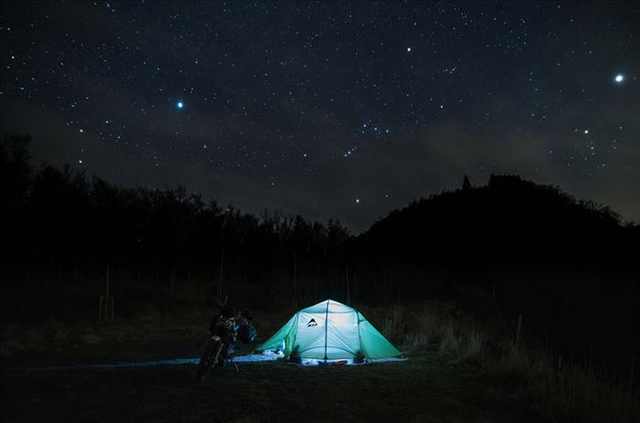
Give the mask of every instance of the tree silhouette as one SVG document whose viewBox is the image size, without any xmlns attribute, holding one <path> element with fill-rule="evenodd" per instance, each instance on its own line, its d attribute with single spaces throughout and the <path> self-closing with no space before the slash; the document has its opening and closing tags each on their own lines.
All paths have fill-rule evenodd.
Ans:
<svg viewBox="0 0 640 423">
<path fill-rule="evenodd" d="M 468 190 L 472 188 L 470 181 L 467 175 L 464 175 L 463 183 L 462 188 L 464 190 Z"/>
</svg>

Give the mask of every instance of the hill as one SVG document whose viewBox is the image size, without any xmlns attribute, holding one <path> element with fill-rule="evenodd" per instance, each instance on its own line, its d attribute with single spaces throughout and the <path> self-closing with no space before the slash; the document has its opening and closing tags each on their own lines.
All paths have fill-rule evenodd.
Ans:
<svg viewBox="0 0 640 423">
<path fill-rule="evenodd" d="M 635 259 L 635 247 L 640 241 L 639 226 L 623 223 L 618 215 L 607 207 L 588 201 L 579 201 L 555 187 L 540 185 L 513 175 L 493 175 L 486 186 L 472 187 L 468 184 L 456 191 L 446 192 L 416 201 L 405 208 L 393 211 L 352 242 L 350 246 L 358 281 L 367 280 L 370 298 L 380 301 L 409 301 L 434 297 L 447 297 L 487 318 L 498 316 L 512 322 L 521 319 L 531 342 L 560 354 L 565 354 L 583 362 L 592 360 L 622 364 L 627 369 L 640 344 L 635 326 L 639 322 L 640 296 L 640 270 Z"/>
<path fill-rule="evenodd" d="M 606 268 L 610 265 L 628 269 L 631 261 L 620 260 L 632 258 L 625 246 L 638 237 L 637 227 L 622 224 L 619 215 L 607 207 L 588 201 L 580 201 L 554 187 L 541 185 L 510 175 L 492 175 L 487 186 L 465 188 L 450 192 L 446 192 L 416 201 L 404 209 L 394 211 L 376 223 L 358 239 L 357 244 L 380 256 L 402 259 L 408 257 L 435 265 L 466 267 L 467 263 L 504 266 L 533 265 L 549 269 L 584 268 L 585 264 Z"/>
</svg>

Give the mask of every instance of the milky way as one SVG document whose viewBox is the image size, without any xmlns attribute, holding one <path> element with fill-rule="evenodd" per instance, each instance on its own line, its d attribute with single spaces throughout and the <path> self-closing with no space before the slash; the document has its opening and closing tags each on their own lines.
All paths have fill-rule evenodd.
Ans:
<svg viewBox="0 0 640 423">
<path fill-rule="evenodd" d="M 259 214 L 265 208 L 323 220 L 337 218 L 357 232 L 392 210 L 418 197 L 458 187 L 466 173 L 474 184 L 485 183 L 490 173 L 516 173 L 538 182 L 556 185 L 577 197 L 609 204 L 626 218 L 640 220 L 640 117 L 639 44 L 640 13 L 631 7 L 579 2 L 225 2 L 55 2 L 4 2 L 0 24 L 2 41 L 0 103 L 2 130 L 32 133 L 34 158 L 58 164 L 67 163 L 124 186 L 171 187 L 182 185 L 210 200 Z"/>
</svg>

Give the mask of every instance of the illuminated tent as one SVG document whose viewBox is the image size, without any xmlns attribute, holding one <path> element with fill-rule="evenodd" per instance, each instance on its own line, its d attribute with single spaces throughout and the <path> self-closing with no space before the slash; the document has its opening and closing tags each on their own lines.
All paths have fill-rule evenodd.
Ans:
<svg viewBox="0 0 640 423">
<path fill-rule="evenodd" d="M 282 353 L 287 358 L 297 358 L 303 362 L 354 361 L 372 361 L 397 357 L 402 354 L 357 310 L 333 300 L 326 300 L 315 305 L 300 310 L 279 330 L 269 339 L 257 347 L 258 352 L 267 352 Z"/>
</svg>

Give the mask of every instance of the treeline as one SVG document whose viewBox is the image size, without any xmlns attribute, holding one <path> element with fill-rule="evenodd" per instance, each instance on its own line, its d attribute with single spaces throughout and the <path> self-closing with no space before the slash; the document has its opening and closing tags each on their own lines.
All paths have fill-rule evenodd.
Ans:
<svg viewBox="0 0 640 423">
<path fill-rule="evenodd" d="M 22 308 L 39 301 L 32 293 L 42 290 L 37 296 L 72 290 L 87 281 L 105 279 L 108 268 L 112 279 L 130 285 L 147 286 L 148 296 L 161 291 L 174 291 L 181 281 L 193 281 L 202 284 L 202 300 L 211 302 L 213 297 L 229 295 L 235 286 L 243 286 L 238 302 L 264 301 L 264 296 L 285 297 L 287 301 L 319 295 L 321 281 L 333 279 L 334 274 L 344 275 L 345 258 L 344 247 L 350 236 L 348 230 L 335 219 L 326 224 L 309 221 L 300 216 L 286 216 L 280 213 L 266 211 L 259 217 L 242 212 L 232 206 L 222 207 L 214 201 L 206 202 L 198 195 L 189 193 L 183 188 L 167 189 L 123 188 L 69 166 L 60 169 L 47 164 L 34 169 L 29 158 L 29 136 L 4 136 L 0 148 L 0 176 L 3 222 L 3 267 L 1 271 L 5 283 L 5 292 L 17 292 L 27 286 L 29 302 L 16 308 Z M 33 312 L 48 313 L 44 304 Z M 145 296 L 141 287 L 136 295 Z"/>
</svg>

